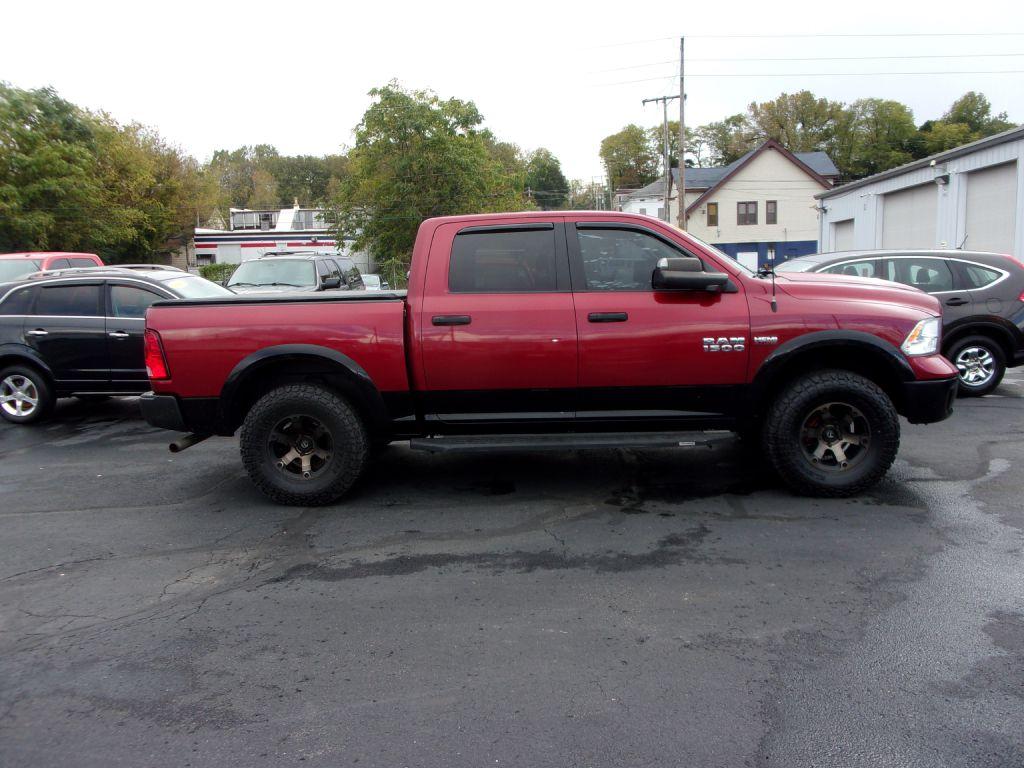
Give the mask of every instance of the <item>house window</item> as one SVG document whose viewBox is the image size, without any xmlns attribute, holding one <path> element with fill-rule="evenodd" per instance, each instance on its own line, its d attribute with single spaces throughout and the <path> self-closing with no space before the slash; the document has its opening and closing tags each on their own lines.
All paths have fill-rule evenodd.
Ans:
<svg viewBox="0 0 1024 768">
<path fill-rule="evenodd" d="M 646 208 L 641 208 L 640 207 L 639 212 L 641 215 L 645 215 L 648 213 L 647 212 Z"/>
<path fill-rule="evenodd" d="M 755 225 L 758 223 L 757 218 L 757 212 L 758 202 L 739 202 L 737 205 L 737 225 Z"/>
<path fill-rule="evenodd" d="M 708 203 L 706 208 L 707 220 L 707 227 L 718 227 L 718 203 Z"/>
<path fill-rule="evenodd" d="M 766 201 L 766 224 L 771 225 L 777 224 L 777 201 L 773 200 Z M 755 213 L 756 215 L 756 208 Z"/>
</svg>

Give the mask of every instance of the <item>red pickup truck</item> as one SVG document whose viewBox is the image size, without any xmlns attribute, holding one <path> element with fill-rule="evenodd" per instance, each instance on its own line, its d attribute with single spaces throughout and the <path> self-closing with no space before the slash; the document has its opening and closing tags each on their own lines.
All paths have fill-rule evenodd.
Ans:
<svg viewBox="0 0 1024 768">
<path fill-rule="evenodd" d="M 421 224 L 413 251 L 408 291 L 219 298 L 156 303 L 147 313 L 146 356 L 153 391 L 142 398 L 143 413 L 151 425 L 194 433 L 176 445 L 180 449 L 211 435 L 239 435 L 243 462 L 256 486 L 278 502 L 307 505 L 334 502 L 354 484 L 378 445 L 409 438 L 416 447 L 432 449 L 542 445 L 678 445 L 680 431 L 731 429 L 756 442 L 779 474 L 797 493 L 851 495 L 873 484 L 889 469 L 898 449 L 901 413 L 913 424 L 940 421 L 950 415 L 957 386 L 956 369 L 940 355 L 940 308 L 936 299 L 915 289 L 877 280 L 808 273 L 755 274 L 713 247 L 652 218 L 611 212 L 539 212 L 433 218 Z"/>
</svg>

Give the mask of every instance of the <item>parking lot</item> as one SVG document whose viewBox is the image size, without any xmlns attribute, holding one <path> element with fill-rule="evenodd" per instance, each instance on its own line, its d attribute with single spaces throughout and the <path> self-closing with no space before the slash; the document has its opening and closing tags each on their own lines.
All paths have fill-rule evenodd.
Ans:
<svg viewBox="0 0 1024 768">
<path fill-rule="evenodd" d="M 953 418 L 936 426 L 904 426 L 903 448 L 890 476 L 868 496 L 841 501 L 795 498 L 770 481 L 733 442 L 686 450 L 431 456 L 392 445 L 352 497 L 334 508 L 293 509 L 267 503 L 244 477 L 234 440 L 217 438 L 175 456 L 165 449 L 170 435 L 142 423 L 130 398 L 93 405 L 63 400 L 54 421 L 35 428 L 0 427 L 0 762 L 4 766 L 368 765 L 373 766 L 1024 766 L 1024 478 L 1024 372 L 1012 370 L 995 397 L 959 402 Z"/>
</svg>

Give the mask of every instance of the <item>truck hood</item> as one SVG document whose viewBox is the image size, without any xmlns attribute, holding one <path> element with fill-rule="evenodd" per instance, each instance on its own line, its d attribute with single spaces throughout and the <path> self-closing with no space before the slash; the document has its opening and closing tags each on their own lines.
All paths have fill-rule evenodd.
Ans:
<svg viewBox="0 0 1024 768">
<path fill-rule="evenodd" d="M 845 301 L 860 300 L 868 302 L 896 304 L 925 312 L 930 315 L 941 316 L 941 306 L 936 298 L 914 287 L 880 279 L 818 273 L 785 272 L 776 275 L 776 286 L 778 290 L 796 299 Z"/>
</svg>

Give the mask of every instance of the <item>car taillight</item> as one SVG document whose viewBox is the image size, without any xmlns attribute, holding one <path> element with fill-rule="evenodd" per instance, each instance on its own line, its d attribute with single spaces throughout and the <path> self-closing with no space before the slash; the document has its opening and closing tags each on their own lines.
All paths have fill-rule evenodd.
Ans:
<svg viewBox="0 0 1024 768">
<path fill-rule="evenodd" d="M 148 377 L 152 380 L 163 380 L 170 379 L 170 374 L 164 354 L 160 337 L 156 331 L 148 329 L 145 332 L 145 361 Z"/>
</svg>

